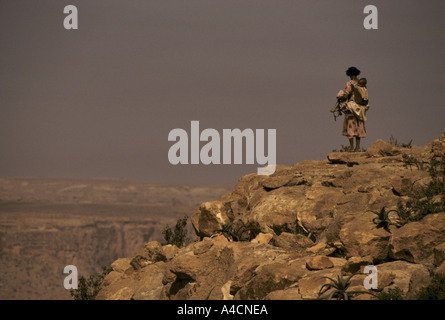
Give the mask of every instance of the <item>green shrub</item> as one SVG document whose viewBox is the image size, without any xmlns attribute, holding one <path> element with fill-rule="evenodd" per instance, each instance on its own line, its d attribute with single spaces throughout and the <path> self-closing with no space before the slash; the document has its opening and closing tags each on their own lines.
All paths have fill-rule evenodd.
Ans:
<svg viewBox="0 0 445 320">
<path fill-rule="evenodd" d="M 404 295 L 403 290 L 402 290 L 398 287 L 394 287 L 396 288 L 390 288 L 386 291 L 382 291 L 375 295 L 379 300 L 404 300 Z"/>
<path fill-rule="evenodd" d="M 412 169 L 412 166 L 417 166 L 415 167 L 419 170 L 426 170 L 426 165 L 427 163 L 423 161 L 421 161 L 414 157 L 406 154 L 402 154 L 402 161 L 404 165 L 405 168 L 409 168 Z"/>
<path fill-rule="evenodd" d="M 445 155 L 438 157 L 432 157 L 428 171 L 430 176 L 432 179 L 427 188 L 427 192 L 431 192 L 433 196 L 434 195 L 440 195 L 445 196 Z"/>
<path fill-rule="evenodd" d="M 419 170 L 423 170 L 428 171 L 431 181 L 424 187 L 411 194 L 409 199 L 405 204 L 399 203 L 397 209 L 402 226 L 410 221 L 419 221 L 425 216 L 432 213 L 445 212 L 445 155 L 431 157 L 430 161 L 426 163 L 404 155 L 404 163 L 406 167 L 415 164 Z"/>
<path fill-rule="evenodd" d="M 350 282 L 351 278 L 359 273 L 352 274 L 346 278 L 343 272 L 337 276 L 337 280 L 329 277 L 323 277 L 330 280 L 330 282 L 323 285 L 320 289 L 318 294 L 320 299 L 325 299 L 329 300 L 333 299 L 342 300 L 350 300 L 355 296 L 359 294 L 371 294 L 370 292 L 364 291 L 347 291 L 351 283 Z M 322 295 L 327 292 L 332 289 L 333 290 L 325 295 Z"/>
<path fill-rule="evenodd" d="M 413 140 L 412 138 L 408 143 L 399 143 L 398 140 L 391 135 L 388 142 L 389 143 L 399 148 L 412 148 L 412 144 Z"/>
<path fill-rule="evenodd" d="M 83 276 L 80 277 L 78 283 L 78 289 L 70 289 L 70 293 L 74 300 L 94 300 L 99 292 L 102 283 L 104 278 L 110 273 L 112 269 L 104 266 L 102 272 L 97 274 L 91 275 L 87 279 Z"/>
<path fill-rule="evenodd" d="M 173 230 L 171 229 L 169 225 L 166 226 L 162 232 L 162 233 L 167 244 L 170 244 L 175 245 L 180 248 L 184 246 L 188 240 L 187 235 L 187 223 L 188 217 L 186 216 L 185 215 L 183 219 L 179 218 L 177 221 L 175 226 Z"/>
<path fill-rule="evenodd" d="M 393 211 L 396 212 L 396 210 L 391 210 L 387 211 L 385 206 L 383 207 L 382 207 L 380 211 L 370 211 L 373 213 L 377 215 L 378 216 L 372 219 L 373 223 L 376 224 L 377 228 L 382 228 L 388 232 L 390 232 L 389 227 L 389 226 L 393 224 L 389 218 L 389 213 Z"/>
<path fill-rule="evenodd" d="M 416 297 L 419 300 L 445 300 L 445 275 L 443 274 L 433 273 L 432 276 L 432 281 L 430 285 L 422 288 L 417 292 Z"/>
</svg>

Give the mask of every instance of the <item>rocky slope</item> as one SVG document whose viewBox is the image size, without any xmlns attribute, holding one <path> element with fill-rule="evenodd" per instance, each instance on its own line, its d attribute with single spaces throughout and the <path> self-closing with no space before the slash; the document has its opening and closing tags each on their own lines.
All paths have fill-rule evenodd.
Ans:
<svg viewBox="0 0 445 320">
<path fill-rule="evenodd" d="M 63 285 L 64 275 L 63 270 L 66 265 L 75 265 L 78 269 L 79 275 L 87 276 L 101 271 L 102 267 L 107 266 L 119 257 L 135 255 L 141 246 L 148 241 L 163 241 L 161 230 L 168 224 L 173 226 L 177 219 L 189 213 L 203 201 L 221 196 L 230 189 L 226 187 L 214 186 L 163 185 L 117 179 L 30 178 L 0 178 L 0 299 L 73 299 Z"/>
<path fill-rule="evenodd" d="M 373 293 L 399 288 L 407 299 L 413 299 L 419 289 L 431 283 L 431 271 L 445 274 L 445 213 L 431 210 L 443 207 L 444 193 L 426 195 L 426 200 L 418 198 L 435 182 L 430 170 L 422 170 L 434 159 L 445 159 L 445 134 L 425 146 L 401 148 L 379 140 L 364 153 L 337 152 L 329 154 L 326 161 L 303 161 L 292 166 L 279 166 L 272 176 L 247 175 L 241 178 L 233 190 L 218 200 L 202 203 L 192 217 L 193 226 L 200 239 L 182 248 L 153 241 L 146 243 L 135 256 L 117 259 L 111 266 L 112 270 L 104 280 L 97 299 L 316 299 L 322 285 L 331 281 L 324 277 L 336 277 L 342 272 L 352 276 L 350 290 L 364 290 L 365 275 L 360 273 L 366 265 L 374 265 L 377 269 L 378 287 Z M 419 204 L 430 205 L 429 211 L 417 217 Z M 355 299 L 376 299 L 371 294 L 360 294 Z M 388 215 L 378 220 L 378 212 Z M 411 217 L 405 215 L 412 208 Z"/>
</svg>

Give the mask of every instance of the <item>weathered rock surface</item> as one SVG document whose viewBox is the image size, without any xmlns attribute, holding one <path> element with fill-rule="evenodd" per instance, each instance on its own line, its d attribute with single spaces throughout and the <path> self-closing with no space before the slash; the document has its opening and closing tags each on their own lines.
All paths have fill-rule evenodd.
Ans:
<svg viewBox="0 0 445 320">
<path fill-rule="evenodd" d="M 371 156 L 391 156 L 396 155 L 401 153 L 401 150 L 397 147 L 396 146 L 384 141 L 380 139 L 379 138 L 372 146 L 366 150 L 366 153 Z"/>
<path fill-rule="evenodd" d="M 380 140 L 364 153 L 335 152 L 328 155 L 328 161 L 303 161 L 292 166 L 278 166 L 274 174 L 269 176 L 250 174 L 242 177 L 231 192 L 214 201 L 202 203 L 192 216 L 192 223 L 200 240 L 180 249 L 168 259 L 155 258 L 144 249 L 123 272 L 120 262 L 109 276 L 98 296 L 99 299 L 112 299 L 119 295 L 123 298 L 146 299 L 316 299 L 321 287 L 342 272 L 349 275 L 361 272 L 366 265 L 375 265 L 378 270 L 378 290 L 399 287 L 409 299 L 415 296 L 416 291 L 430 283 L 430 270 L 445 270 L 445 213 L 429 214 L 417 222 L 410 222 L 402 227 L 397 227 L 398 215 L 392 211 L 389 217 L 391 223 L 389 229 L 378 228 L 374 220 L 376 213 L 384 207 L 389 211 L 397 208 L 397 204 L 430 181 L 428 172 L 410 167 L 404 160 L 407 156 L 426 162 L 433 153 L 439 154 L 445 150 L 445 139 L 439 138 L 423 147 L 399 148 Z M 222 235 L 221 228 L 230 224 L 237 225 L 257 225 L 257 230 L 248 231 L 249 241 L 230 241 Z M 351 280 L 351 289 L 363 291 L 366 274 L 357 274 Z M 359 299 L 375 299 L 372 294 L 361 295 Z M 158 245 L 151 244 L 156 250 L 163 251 Z M 147 271 L 151 276 L 142 281 Z"/>
<path fill-rule="evenodd" d="M 438 254 L 445 243 L 445 213 L 438 213 L 425 216 L 421 221 L 411 222 L 400 228 L 393 230 L 391 240 L 391 253 L 393 258 L 400 259 L 415 263 L 421 263 L 431 267 L 434 263 L 434 253 Z"/>
<path fill-rule="evenodd" d="M 333 263 L 328 257 L 324 256 L 315 256 L 306 261 L 306 265 L 307 269 L 312 270 L 321 270 L 335 267 Z"/>
</svg>

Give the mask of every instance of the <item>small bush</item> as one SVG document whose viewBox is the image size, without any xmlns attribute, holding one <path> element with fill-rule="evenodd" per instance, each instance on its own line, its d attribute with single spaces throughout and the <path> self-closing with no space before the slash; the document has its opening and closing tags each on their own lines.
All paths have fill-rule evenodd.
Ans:
<svg viewBox="0 0 445 320">
<path fill-rule="evenodd" d="M 83 276 L 80 277 L 78 283 L 78 289 L 73 289 L 69 291 L 74 300 L 94 300 L 99 292 L 102 283 L 104 278 L 110 273 L 112 269 L 104 266 L 102 272 L 97 274 L 91 275 L 87 279 Z"/>
<path fill-rule="evenodd" d="M 427 188 L 427 192 L 429 192 L 433 195 L 445 195 L 445 154 L 440 157 L 432 157 L 428 171 L 430 176 L 432 180 Z"/>
<path fill-rule="evenodd" d="M 411 195 L 409 200 L 405 204 L 399 203 L 397 209 L 402 226 L 410 221 L 419 221 L 425 216 L 432 213 L 445 212 L 445 155 L 432 157 L 429 162 L 422 162 L 414 158 L 404 155 L 404 163 L 406 167 L 415 164 L 419 170 L 427 170 L 431 179 L 429 184 Z"/>
<path fill-rule="evenodd" d="M 372 219 L 373 223 L 377 225 L 375 226 L 378 228 L 382 228 L 388 232 L 390 232 L 389 227 L 392 223 L 390 219 L 389 218 L 389 213 L 397 210 L 391 210 L 387 211 L 385 206 L 383 207 L 382 207 L 380 211 L 370 211 L 373 213 L 377 215 L 378 216 Z"/>
<path fill-rule="evenodd" d="M 350 279 L 358 273 L 353 274 L 347 277 L 346 277 L 342 271 L 341 274 L 337 276 L 337 280 L 329 277 L 323 277 L 331 281 L 323 285 L 320 289 L 318 295 L 320 299 L 325 299 L 329 300 L 333 299 L 342 300 L 351 300 L 355 296 L 359 294 L 373 294 L 366 291 L 348 291 L 350 284 Z"/>
<path fill-rule="evenodd" d="M 394 287 L 396 288 L 390 288 L 386 291 L 382 291 L 375 295 L 379 300 L 404 300 L 404 295 L 403 290 L 402 290 L 398 287 Z"/>
<path fill-rule="evenodd" d="M 183 216 L 185 217 L 181 219 L 181 218 L 177 220 L 176 224 L 174 229 L 172 230 L 169 225 L 166 226 L 162 232 L 162 233 L 167 244 L 170 244 L 175 245 L 180 248 L 184 246 L 188 240 L 187 235 L 187 224 L 188 216 Z"/>
<path fill-rule="evenodd" d="M 399 143 L 398 140 L 391 135 L 388 142 L 389 143 L 399 148 L 412 148 L 412 144 L 413 140 L 412 138 L 408 143 Z"/>
<path fill-rule="evenodd" d="M 428 164 L 424 162 L 419 160 L 412 156 L 410 156 L 404 153 L 403 155 L 402 153 L 402 161 L 404 165 L 405 168 L 408 168 L 412 169 L 412 166 L 417 166 L 415 167 L 419 170 L 426 170 L 426 165 Z"/>
<path fill-rule="evenodd" d="M 419 300 L 445 300 L 445 275 L 443 274 L 433 273 L 432 276 L 432 281 L 430 285 L 426 287 L 422 288 L 417 292 L 416 297 Z"/>
</svg>

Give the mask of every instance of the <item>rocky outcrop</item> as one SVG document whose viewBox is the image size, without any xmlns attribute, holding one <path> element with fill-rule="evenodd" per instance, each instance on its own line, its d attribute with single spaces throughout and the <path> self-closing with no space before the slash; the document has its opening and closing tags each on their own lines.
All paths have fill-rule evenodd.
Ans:
<svg viewBox="0 0 445 320">
<path fill-rule="evenodd" d="M 433 266 L 435 257 L 437 257 L 437 253 L 441 251 L 445 244 L 445 214 L 440 213 L 436 214 L 430 214 L 418 222 L 412 222 L 407 224 L 400 228 L 396 229 L 392 232 L 391 243 L 391 256 L 395 259 L 402 259 L 414 263 L 421 263 L 427 266 Z"/>
<path fill-rule="evenodd" d="M 379 140 L 365 153 L 334 152 L 323 161 L 303 161 L 292 166 L 278 166 L 274 174 L 269 176 L 249 175 L 242 177 L 231 192 L 214 201 L 202 203 L 192 216 L 193 227 L 201 239 L 167 256 L 161 252 L 168 247 L 149 242 L 145 247 L 156 248 L 156 254 L 143 253 L 143 263 L 135 256 L 126 270 L 114 269 L 107 277 L 98 299 L 112 299 L 119 291 L 122 298 L 148 299 L 316 299 L 322 286 L 342 273 L 349 275 L 362 272 L 365 266 L 374 265 L 378 271 L 378 291 L 398 287 L 411 299 L 420 288 L 430 283 L 430 271 L 439 271 L 445 268 L 445 213 L 429 214 L 419 221 L 409 222 L 402 226 L 400 218 L 394 209 L 432 180 L 427 171 L 413 168 L 407 158 L 428 162 L 432 155 L 440 155 L 445 149 L 445 136 L 426 145 L 401 148 Z M 365 274 L 357 274 L 351 280 L 351 289 L 364 291 Z M 376 223 L 376 214 L 383 210 L 388 213 L 385 228 Z M 362 294 L 360 299 L 375 299 L 372 294 Z M 150 276 L 147 281 L 142 279 L 147 272 Z M 141 286 L 146 286 L 145 293 L 141 294 Z"/>
</svg>

